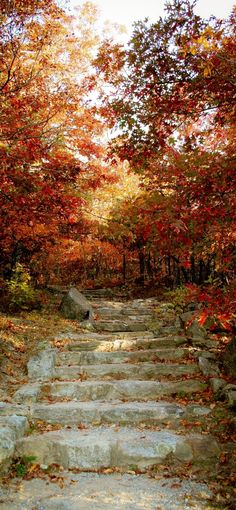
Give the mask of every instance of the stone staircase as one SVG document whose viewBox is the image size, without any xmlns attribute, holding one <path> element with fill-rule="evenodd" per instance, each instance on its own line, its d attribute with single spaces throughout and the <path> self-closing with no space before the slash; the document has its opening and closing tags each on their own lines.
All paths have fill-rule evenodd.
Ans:
<svg viewBox="0 0 236 510">
<path fill-rule="evenodd" d="M 100 510 L 122 509 L 127 510 L 202 510 L 219 509 L 207 484 L 198 481 L 194 473 L 200 469 L 202 473 L 216 470 L 225 447 L 213 435 L 206 432 L 191 432 L 192 428 L 186 430 L 185 424 L 196 424 L 199 429 L 211 418 L 212 406 L 196 402 L 195 396 L 201 397 L 208 387 L 208 380 L 203 378 L 199 368 L 198 358 L 201 353 L 198 342 L 189 344 L 175 320 L 171 305 L 165 304 L 160 305 L 153 299 L 122 302 L 111 300 L 95 292 L 90 296 L 96 316 L 93 330 L 76 333 L 66 332 L 56 338 L 58 348 L 47 349 L 31 359 L 28 365 L 29 382 L 15 393 L 14 404 L 0 404 L 1 420 L 15 417 L 24 422 L 22 432 L 15 437 L 15 456 L 19 458 L 35 457 L 44 476 L 22 481 L 20 489 L 13 486 L 10 491 L 3 488 L 0 496 L 1 510 L 87 510 L 91 509 Z M 191 468 L 193 474 L 190 478 L 170 476 L 171 470 L 185 472 Z M 162 335 L 158 336 L 149 330 L 158 315 Z M 47 475 L 54 469 L 60 472 L 54 478 L 60 482 L 55 485 Z M 24 419 L 29 423 L 27 435 Z"/>
</svg>

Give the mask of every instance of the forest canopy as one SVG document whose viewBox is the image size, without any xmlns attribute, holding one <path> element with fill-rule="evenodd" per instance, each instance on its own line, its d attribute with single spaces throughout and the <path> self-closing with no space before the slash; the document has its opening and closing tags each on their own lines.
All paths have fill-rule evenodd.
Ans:
<svg viewBox="0 0 236 510">
<path fill-rule="evenodd" d="M 235 296 L 231 288 L 235 279 L 235 212 L 236 208 L 235 187 L 235 8 L 227 20 L 214 18 L 204 19 L 195 14 L 195 0 L 173 0 L 166 2 L 165 16 L 153 23 L 147 20 L 136 22 L 128 45 L 120 45 L 113 37 L 104 38 L 96 28 L 97 8 L 87 1 L 74 18 L 56 0 L 3 0 L 0 17 L 1 101 L 0 153 L 1 157 L 0 205 L 1 209 L 0 250 L 0 268 L 3 285 L 14 277 L 16 269 L 29 274 L 35 286 L 56 283 L 87 285 L 152 282 L 156 285 L 207 285 L 227 295 L 227 307 L 231 308 Z"/>
</svg>

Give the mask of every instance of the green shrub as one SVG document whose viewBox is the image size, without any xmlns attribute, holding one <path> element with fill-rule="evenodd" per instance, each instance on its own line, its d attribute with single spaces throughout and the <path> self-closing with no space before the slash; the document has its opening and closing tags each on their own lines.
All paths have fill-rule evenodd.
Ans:
<svg viewBox="0 0 236 510">
<path fill-rule="evenodd" d="M 187 297 L 189 293 L 188 288 L 182 286 L 170 291 L 167 291 L 165 295 L 167 299 L 171 300 L 176 311 L 176 312 L 181 313 L 184 309 L 186 305 L 187 301 Z"/>
<path fill-rule="evenodd" d="M 9 303 L 9 309 L 15 309 L 28 310 L 33 308 L 37 303 L 37 293 L 32 286 L 31 281 L 31 277 L 27 269 L 23 267 L 20 263 L 17 263 L 12 275 L 11 279 L 7 282 L 7 286 Z"/>
<path fill-rule="evenodd" d="M 36 456 L 23 456 L 23 457 L 16 459 L 13 464 L 13 467 L 15 471 L 15 473 L 17 477 L 21 477 L 23 478 L 27 473 L 29 469 L 32 464 L 37 458 Z"/>
</svg>

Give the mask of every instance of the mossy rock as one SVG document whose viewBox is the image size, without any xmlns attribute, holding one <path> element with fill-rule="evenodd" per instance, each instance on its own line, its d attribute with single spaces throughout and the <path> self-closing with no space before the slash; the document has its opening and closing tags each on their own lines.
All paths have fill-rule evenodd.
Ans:
<svg viewBox="0 0 236 510">
<path fill-rule="evenodd" d="M 222 357 L 222 361 L 224 370 L 226 374 L 234 378 L 236 378 L 236 338 L 235 336 L 229 344 L 228 344 Z"/>
</svg>

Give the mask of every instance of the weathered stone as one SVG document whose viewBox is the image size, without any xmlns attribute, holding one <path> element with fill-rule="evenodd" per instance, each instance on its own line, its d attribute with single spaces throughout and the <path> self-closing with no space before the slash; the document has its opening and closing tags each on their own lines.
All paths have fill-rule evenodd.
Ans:
<svg viewBox="0 0 236 510">
<path fill-rule="evenodd" d="M 222 358 L 223 366 L 225 373 L 235 378 L 236 378 L 236 336 L 227 346 L 224 353 Z"/>
<path fill-rule="evenodd" d="M 80 352 L 67 352 L 59 353 L 56 358 L 56 364 L 59 365 L 100 364 L 120 363 L 129 362 L 133 363 L 162 360 L 171 360 L 176 361 L 189 356 L 189 350 L 183 348 L 175 349 L 171 348 L 169 349 L 154 349 L 134 351 L 129 352 L 125 351 L 99 352 L 95 351 L 91 352 L 84 351 Z"/>
<path fill-rule="evenodd" d="M 97 298 L 101 299 L 110 298 L 108 297 L 112 298 L 114 294 L 113 290 L 110 288 L 103 288 L 99 289 L 85 289 L 81 291 L 83 295 L 84 295 L 90 299 Z"/>
<path fill-rule="evenodd" d="M 190 404 L 186 407 L 186 411 L 189 416 L 195 416 L 202 417 L 210 414 L 211 413 L 211 409 L 207 407 L 203 407 L 196 404 Z"/>
<path fill-rule="evenodd" d="M 221 453 L 221 449 L 218 443 L 214 437 L 210 435 L 206 435 L 202 436 L 202 435 L 197 434 L 195 435 L 189 436 L 185 438 L 185 442 L 191 447 L 195 461 L 200 464 L 203 462 L 210 464 L 218 459 Z"/>
<path fill-rule="evenodd" d="M 226 385 L 227 384 L 224 379 L 216 378 L 211 378 L 210 380 L 210 384 L 213 391 L 216 396 L 221 394 L 223 389 Z"/>
<path fill-rule="evenodd" d="M 180 333 L 181 329 L 180 327 L 177 327 L 174 325 L 170 326 L 162 326 L 151 328 L 153 327 L 149 328 L 152 330 L 155 335 L 166 336 L 173 335 L 177 335 Z"/>
<path fill-rule="evenodd" d="M 189 480 L 170 477 L 163 479 L 156 479 L 141 475 L 113 473 L 108 475 L 93 473 L 68 473 L 63 471 L 59 474 L 63 480 L 63 486 L 52 482 L 48 479 L 35 478 L 31 480 L 22 480 L 20 486 L 20 499 L 18 490 L 13 485 L 10 490 L 5 486 L 1 498 L 1 510 L 56 510 L 157 510 L 157 505 L 164 510 L 211 510 L 220 510 L 221 505 L 211 504 L 212 494 L 207 485 Z"/>
<path fill-rule="evenodd" d="M 153 338 L 153 334 L 149 334 L 145 335 L 146 331 L 142 336 L 143 337 L 137 336 L 132 337 L 127 335 L 127 337 L 114 339 L 113 341 L 102 342 L 97 350 L 108 350 L 112 351 L 123 350 L 140 350 L 168 348 L 177 348 L 182 345 L 186 344 L 186 337 L 180 336 L 161 337 Z"/>
<path fill-rule="evenodd" d="M 0 471 L 3 472 L 8 466 L 15 452 L 15 448 L 16 440 L 22 437 L 28 427 L 28 423 L 26 417 L 13 415 L 12 416 L 2 417 L 0 419 Z"/>
<path fill-rule="evenodd" d="M 107 401 L 116 400 L 138 401 L 138 402 L 155 400 L 164 396 L 181 394 L 190 395 L 203 390 L 208 386 L 201 381 L 188 379 L 187 381 L 182 381 L 164 382 L 131 380 L 113 381 L 83 381 L 83 385 L 81 382 L 55 382 L 42 384 L 40 393 L 38 399 L 49 397 L 56 399 L 62 399 L 84 401 L 90 401 L 103 400 Z M 20 398 L 24 403 L 24 392 L 22 391 Z M 28 390 L 26 387 L 26 403 L 28 400 Z M 15 393 L 14 401 L 18 399 L 18 392 Z"/>
<path fill-rule="evenodd" d="M 193 353 L 193 354 L 196 358 L 197 357 L 201 356 L 209 360 L 211 361 L 209 362 L 215 362 L 217 361 L 217 357 L 215 353 L 204 350 L 198 350 Z"/>
<path fill-rule="evenodd" d="M 51 378 L 54 376 L 55 356 L 55 350 L 44 350 L 37 355 L 31 358 L 27 364 L 28 372 L 29 379 L 34 380 L 32 379 L 46 380 Z"/>
<path fill-rule="evenodd" d="M 16 439 L 24 435 L 28 428 L 28 421 L 26 417 L 24 416 L 16 415 L 14 414 L 6 417 L 1 416 L 0 419 L 0 426 L 6 426 L 10 428 L 14 433 L 14 438 Z"/>
<path fill-rule="evenodd" d="M 60 311 L 62 315 L 66 318 L 73 320 L 77 320 L 82 321 L 87 319 L 91 319 L 92 315 L 92 309 L 91 305 L 87 299 L 75 288 L 71 288 L 67 294 L 63 298 L 60 307 Z"/>
<path fill-rule="evenodd" d="M 97 331 L 119 332 L 127 332 L 146 331 L 148 326 L 144 323 L 140 321 L 141 322 L 129 321 L 121 321 L 117 320 L 109 321 L 101 321 L 94 322 L 94 326 Z"/>
<path fill-rule="evenodd" d="M 236 385 L 230 384 L 229 384 L 225 386 L 223 391 L 226 398 L 228 402 L 229 406 L 235 409 L 236 407 Z"/>
<path fill-rule="evenodd" d="M 17 455 L 22 456 L 37 455 L 37 462 L 48 465 L 56 463 L 66 468 L 95 469 L 102 467 L 108 467 L 115 466 L 128 468 L 132 464 L 140 468 L 145 468 L 168 460 L 170 454 L 175 458 L 184 462 L 217 461 L 220 451 L 217 442 L 211 437 L 196 435 L 181 436 L 170 431 L 137 431 L 123 427 L 116 431 L 111 428 L 95 428 L 91 430 L 80 430 L 79 435 L 76 430 L 63 430 L 55 432 L 49 432 L 42 435 L 30 436 L 17 441 Z"/>
<path fill-rule="evenodd" d="M 5 468 L 8 464 L 12 457 L 14 453 L 15 447 L 15 434 L 13 430 L 11 428 L 7 427 L 1 427 L 0 430 L 0 471 L 4 470 Z"/>
<path fill-rule="evenodd" d="M 94 322 L 91 320 L 84 320 L 80 322 L 80 327 L 84 329 L 92 332 L 95 331 Z"/>
<path fill-rule="evenodd" d="M 199 370 L 197 365 L 189 364 L 176 364 L 173 370 L 173 364 L 161 363 L 148 363 L 144 362 L 139 364 L 133 364 L 125 363 L 121 364 L 117 363 L 110 364 L 67 366 L 55 367 L 55 371 L 54 373 L 55 377 L 61 380 L 66 379 L 70 380 L 73 379 L 100 379 L 137 379 L 142 380 L 147 379 L 152 380 L 156 380 L 162 376 L 171 376 L 176 379 L 179 376 L 197 374 Z"/>
<path fill-rule="evenodd" d="M 215 349 L 217 344 L 216 343 L 215 341 L 208 338 L 200 338 L 194 337 L 196 338 L 189 339 L 191 343 L 194 348 L 209 349 Z"/>
<path fill-rule="evenodd" d="M 189 379 L 186 381 L 161 382 L 151 381 L 144 381 L 130 380 L 114 381 L 110 382 L 106 381 L 84 381 L 83 384 L 74 382 L 72 383 L 53 383 L 51 386 L 51 395 L 55 397 L 62 397 L 64 396 L 83 401 L 88 400 L 94 400 L 105 399 L 108 401 L 113 399 L 118 400 L 126 399 L 129 401 L 139 401 L 156 400 L 157 397 L 162 397 L 168 395 L 184 394 L 187 395 L 202 391 L 206 388 L 206 384 L 198 380 L 193 380 Z"/>
<path fill-rule="evenodd" d="M 214 359 L 203 357 L 205 356 L 200 356 L 199 359 L 199 365 L 200 369 L 205 376 L 216 376 L 220 374 L 220 371 L 218 366 L 215 362 Z"/>
<path fill-rule="evenodd" d="M 38 397 L 40 393 L 41 387 L 40 383 L 33 383 L 35 384 L 22 385 L 24 386 L 20 387 L 14 395 L 14 401 L 20 403 L 26 403 L 24 404 L 36 402 Z"/>
<path fill-rule="evenodd" d="M 197 313 L 194 309 L 193 311 L 188 311 L 183 313 L 178 317 L 180 317 L 180 321 L 185 325 L 189 322 L 193 321 L 196 316 L 196 312 Z"/>
<path fill-rule="evenodd" d="M 207 333 L 205 329 L 199 324 L 197 320 L 193 320 L 191 324 L 186 328 L 186 335 L 188 339 L 197 339 L 197 338 L 202 340 L 206 339 Z"/>
<path fill-rule="evenodd" d="M 0 419 L 2 419 L 2 417 L 8 417 L 14 415 L 23 416 L 27 417 L 29 414 L 29 406 L 20 404 L 14 403 L 9 404 L 4 402 L 0 402 Z"/>
<path fill-rule="evenodd" d="M 62 402 L 51 404 L 36 404 L 31 407 L 31 419 L 42 420 L 51 423 L 57 423 L 63 425 L 78 425 L 78 423 L 90 424 L 97 423 L 119 423 L 132 425 L 141 423 L 154 424 L 166 423 L 170 422 L 174 424 L 180 419 L 186 417 L 203 415 L 203 410 L 200 406 L 196 407 L 192 413 L 191 408 L 185 408 L 178 405 L 164 402 L 126 402 L 124 403 L 115 400 L 108 402 L 95 401 L 91 402 L 87 401 L 75 402 Z M 206 407 L 205 415 L 210 412 Z"/>
</svg>

